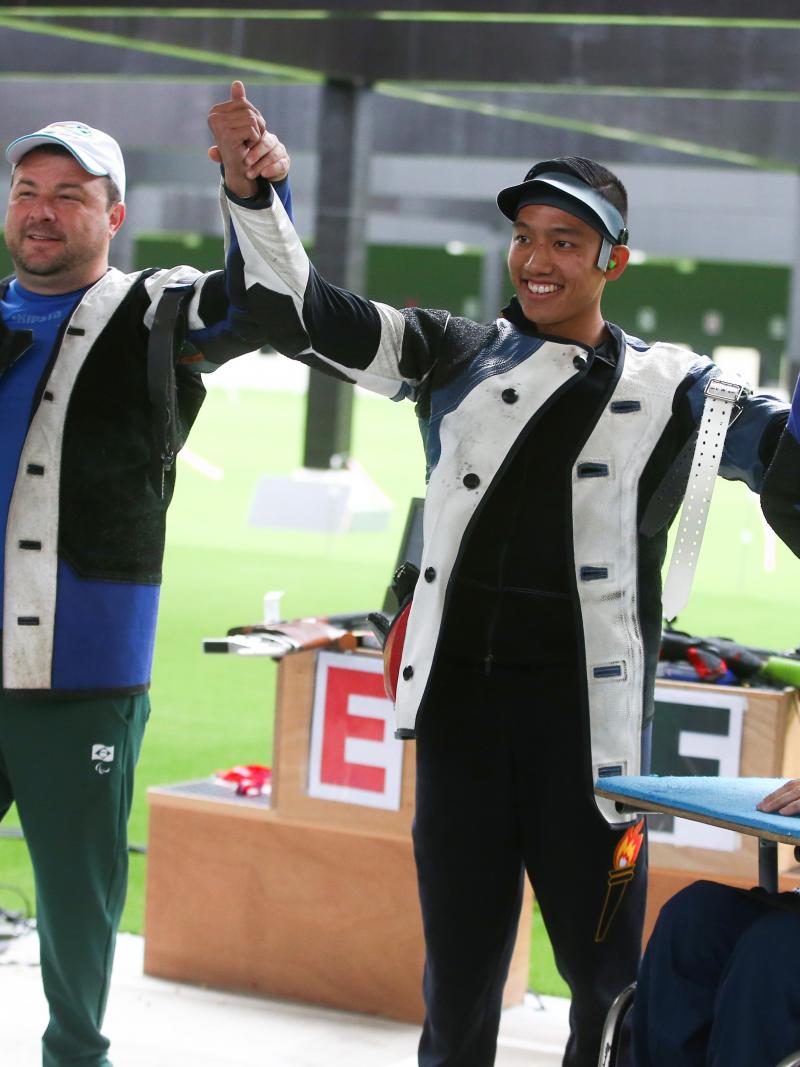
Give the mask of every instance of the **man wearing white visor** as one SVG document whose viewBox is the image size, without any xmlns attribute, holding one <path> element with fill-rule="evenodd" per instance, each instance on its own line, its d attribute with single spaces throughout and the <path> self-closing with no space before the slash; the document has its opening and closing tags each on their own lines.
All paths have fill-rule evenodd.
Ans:
<svg viewBox="0 0 800 1067">
<path fill-rule="evenodd" d="M 563 1062 L 571 1067 L 596 1067 L 603 1018 L 614 996 L 637 974 L 645 899 L 646 849 L 641 821 L 622 822 L 615 810 L 593 796 L 595 778 L 645 768 L 662 616 L 660 571 L 669 524 L 679 505 L 707 390 L 721 372 L 708 358 L 671 345 L 645 343 L 605 320 L 600 306 L 605 285 L 620 280 L 628 262 L 626 190 L 612 172 L 589 159 L 567 157 L 538 163 L 520 184 L 501 191 L 497 204 L 513 225 L 508 263 L 514 297 L 493 322 L 478 323 L 438 310 L 391 307 L 334 289 L 318 275 L 274 196 L 269 244 L 276 336 L 296 338 L 293 356 L 395 399 L 413 398 L 424 441 L 428 473 L 421 571 L 414 590 L 396 685 L 397 736 L 416 739 L 417 795 L 414 841 L 426 941 L 425 1020 L 418 1056 L 421 1067 L 489 1067 L 494 1061 L 502 993 L 517 928 L 524 876 L 530 877 L 560 968 L 572 991 L 571 1033 Z M 758 491 L 788 416 L 785 404 L 735 391 L 739 415 L 727 435 L 720 472 Z"/>
<path fill-rule="evenodd" d="M 217 143 L 208 153 L 224 170 L 221 199 L 227 246 L 226 269 L 203 274 L 189 266 L 124 274 L 108 265 L 109 245 L 125 219 L 125 166 L 115 139 L 81 122 L 56 122 L 12 142 L 5 153 L 13 168 L 5 234 L 16 274 L 0 283 L 0 512 L 4 533 L 0 546 L 0 633 L 2 644 L 0 703 L 0 819 L 15 801 L 35 871 L 42 977 L 51 1015 L 42 1043 L 44 1067 L 108 1067 L 108 1041 L 101 1033 L 117 928 L 128 882 L 126 824 L 132 796 L 133 773 L 149 711 L 148 694 L 164 543 L 165 516 L 175 481 L 174 461 L 205 396 L 200 374 L 265 342 L 262 306 L 257 298 L 262 266 L 251 250 L 266 219 L 270 177 L 288 206 L 288 156 L 236 81 L 229 100 L 214 107 L 208 121 Z M 187 341 L 175 350 L 167 340 L 180 323 Z"/>
</svg>

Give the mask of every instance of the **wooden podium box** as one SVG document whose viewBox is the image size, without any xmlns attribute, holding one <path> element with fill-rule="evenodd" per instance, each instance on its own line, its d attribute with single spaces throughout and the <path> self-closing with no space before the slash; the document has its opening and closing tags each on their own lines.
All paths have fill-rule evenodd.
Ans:
<svg viewBox="0 0 800 1067">
<path fill-rule="evenodd" d="M 144 972 L 158 977 L 287 998 L 417 1022 L 423 1017 L 421 990 L 424 950 L 411 836 L 415 784 L 413 743 L 387 742 L 401 747 L 397 807 L 375 807 L 312 795 L 314 751 L 318 751 L 318 722 L 312 712 L 321 663 L 364 667 L 367 656 L 301 653 L 285 657 L 279 664 L 271 799 L 237 797 L 211 781 L 148 789 L 150 820 L 145 926 Z M 532 897 L 527 892 L 504 1000 L 507 1005 L 521 1002 L 527 989 Z M 388 710 L 386 729 L 391 732 L 391 706 L 383 698 Z"/>
<path fill-rule="evenodd" d="M 415 783 L 413 743 L 400 744 L 401 758 L 397 807 L 382 808 L 312 795 L 313 707 L 319 664 L 331 653 L 286 656 L 279 664 L 271 799 L 235 797 L 223 787 L 208 781 L 149 789 L 150 826 L 145 931 L 145 972 L 154 976 L 289 998 L 412 1021 L 422 1018 L 421 979 L 424 955 L 411 838 Z M 656 688 L 657 728 L 653 770 L 657 773 L 713 773 L 771 777 L 800 775 L 800 724 L 796 691 L 739 689 L 659 681 Z M 727 850 L 651 840 L 646 937 L 663 902 L 684 886 L 703 876 L 748 887 L 758 880 L 756 839 L 742 836 Z M 527 988 L 532 897 L 528 888 L 505 998 L 506 1005 L 520 1002 Z M 734 708 L 725 727 L 706 720 L 707 754 L 719 748 L 719 769 L 678 751 L 713 709 Z M 782 887 L 800 886 L 792 850 L 781 852 Z M 680 730 L 670 727 L 670 715 L 683 704 L 688 715 Z M 376 658 L 362 653 L 335 658 L 353 666 Z M 734 719 L 741 727 L 734 752 L 730 734 Z M 735 756 L 735 767 L 722 765 Z"/>
</svg>

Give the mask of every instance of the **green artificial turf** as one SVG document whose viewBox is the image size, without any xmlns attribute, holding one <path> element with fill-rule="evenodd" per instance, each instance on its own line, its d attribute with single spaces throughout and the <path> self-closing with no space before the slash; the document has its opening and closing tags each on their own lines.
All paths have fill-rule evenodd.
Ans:
<svg viewBox="0 0 800 1067">
<path fill-rule="evenodd" d="M 380 605 L 395 560 L 410 498 L 423 493 L 423 458 L 412 406 L 359 395 L 355 403 L 353 454 L 396 506 L 386 531 L 330 535 L 269 530 L 248 525 L 247 518 L 256 482 L 263 474 L 285 474 L 300 466 L 305 398 L 291 393 L 212 390 L 189 442 L 192 451 L 224 471 L 216 482 L 182 462 L 170 517 L 152 694 L 153 710 L 139 766 L 129 840 L 147 844 L 146 787 L 205 776 L 236 763 L 269 763 L 276 666 L 269 660 L 203 655 L 201 639 L 260 618 L 264 592 L 284 589 L 283 617 L 370 609 Z M 759 646 L 789 648 L 800 642 L 796 621 L 800 565 L 779 543 L 774 571 L 764 571 L 764 533 L 757 502 L 741 485 L 718 484 L 690 607 L 679 625 L 700 634 L 725 634 Z M 0 842 L 0 907 L 17 908 L 20 902 L 11 886 L 33 898 L 32 878 L 24 843 L 3 838 Z M 566 987 L 556 972 L 538 912 L 534 919 L 531 985 L 537 992 L 566 994 Z M 132 854 L 130 888 L 122 928 L 136 933 L 142 930 L 146 856 Z M 17 825 L 13 811 L 2 827 Z"/>
</svg>

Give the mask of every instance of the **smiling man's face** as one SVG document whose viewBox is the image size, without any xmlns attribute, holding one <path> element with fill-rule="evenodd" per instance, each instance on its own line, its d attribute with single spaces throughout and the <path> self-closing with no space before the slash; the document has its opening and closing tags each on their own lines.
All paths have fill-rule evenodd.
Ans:
<svg viewBox="0 0 800 1067">
<path fill-rule="evenodd" d="M 14 171 L 5 226 L 5 240 L 13 261 L 18 281 L 29 290 L 45 294 L 69 292 L 95 282 L 107 271 L 109 243 L 124 219 L 124 207 L 120 203 L 109 205 L 107 180 L 89 174 L 69 153 L 34 149 L 20 160 Z"/>
<path fill-rule="evenodd" d="M 600 234 L 586 223 L 561 209 L 541 204 L 533 204 L 522 207 L 516 216 L 508 259 L 509 273 L 523 313 L 543 333 L 593 346 L 601 341 L 605 328 L 599 304 L 607 275 L 596 266 L 601 243 Z"/>
</svg>

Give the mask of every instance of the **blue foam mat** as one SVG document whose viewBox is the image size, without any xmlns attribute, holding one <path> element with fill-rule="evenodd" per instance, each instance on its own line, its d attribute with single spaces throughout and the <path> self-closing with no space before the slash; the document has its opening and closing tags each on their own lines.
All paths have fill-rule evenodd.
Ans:
<svg viewBox="0 0 800 1067">
<path fill-rule="evenodd" d="M 594 784 L 596 789 L 620 794 L 632 802 L 645 801 L 673 809 L 677 808 L 721 822 L 731 823 L 750 828 L 757 834 L 800 839 L 800 816 L 784 816 L 757 811 L 756 804 L 788 780 L 784 778 L 738 778 L 690 776 L 651 776 L 611 776 L 600 779 Z"/>
</svg>

